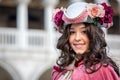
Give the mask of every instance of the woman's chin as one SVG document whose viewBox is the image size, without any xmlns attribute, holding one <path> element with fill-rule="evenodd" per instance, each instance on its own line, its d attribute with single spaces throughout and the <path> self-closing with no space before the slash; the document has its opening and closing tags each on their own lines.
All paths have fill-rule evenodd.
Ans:
<svg viewBox="0 0 120 80">
<path fill-rule="evenodd" d="M 84 51 L 76 51 L 76 54 L 84 54 L 86 52 Z"/>
</svg>

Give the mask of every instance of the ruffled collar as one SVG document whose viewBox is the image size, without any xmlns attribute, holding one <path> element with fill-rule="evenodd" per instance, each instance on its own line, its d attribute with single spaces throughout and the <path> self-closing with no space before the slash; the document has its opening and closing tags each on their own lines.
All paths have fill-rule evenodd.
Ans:
<svg viewBox="0 0 120 80">
<path fill-rule="evenodd" d="M 65 67 L 66 70 L 72 70 L 77 67 L 78 67 L 84 63 L 84 62 L 80 60 L 78 61 L 73 61 L 72 64 L 68 65 L 70 66 Z"/>
<path fill-rule="evenodd" d="M 77 67 L 78 67 L 84 63 L 82 59 L 82 61 L 80 60 L 78 61 L 74 60 L 71 64 L 67 66 L 63 69 L 61 67 L 57 66 L 53 66 L 54 70 L 58 71 L 59 72 L 64 71 L 62 70 L 67 70 L 68 71 L 72 70 Z"/>
</svg>

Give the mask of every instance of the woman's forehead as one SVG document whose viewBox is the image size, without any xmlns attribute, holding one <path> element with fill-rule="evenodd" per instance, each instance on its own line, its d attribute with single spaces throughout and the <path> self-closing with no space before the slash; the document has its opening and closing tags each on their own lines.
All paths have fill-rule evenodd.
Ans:
<svg viewBox="0 0 120 80">
<path fill-rule="evenodd" d="M 85 24 L 81 23 L 75 23 L 77 24 L 72 24 L 70 28 L 70 29 L 79 28 L 77 27 L 81 28 L 85 28 Z"/>
</svg>

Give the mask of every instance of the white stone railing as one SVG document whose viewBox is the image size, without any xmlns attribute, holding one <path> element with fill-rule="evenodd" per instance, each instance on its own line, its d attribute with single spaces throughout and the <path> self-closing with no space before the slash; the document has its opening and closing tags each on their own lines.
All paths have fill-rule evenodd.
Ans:
<svg viewBox="0 0 120 80">
<path fill-rule="evenodd" d="M 20 39 L 19 38 L 19 34 L 17 29 L 13 28 L 0 28 L 0 49 L 17 49 L 15 48 L 19 49 L 21 45 L 20 43 L 19 45 L 19 40 L 22 40 Z M 32 29 L 27 31 L 27 35 L 26 37 L 27 41 L 26 46 L 27 44 L 27 49 L 35 49 L 42 50 L 46 49 L 46 48 L 48 44 L 46 44 L 47 42 L 47 38 L 49 38 L 49 36 L 47 36 L 47 32 L 46 32 L 43 30 L 34 30 Z M 107 42 L 111 49 L 120 50 L 120 35 L 107 35 L 106 38 Z"/>
<path fill-rule="evenodd" d="M 15 29 L 8 28 L 10 29 L 6 28 L 0 28 L 0 48 L 10 48 L 17 47 L 17 39 L 18 35 L 17 37 L 18 33 L 17 35 L 17 30 Z"/>
<path fill-rule="evenodd" d="M 21 44 L 19 44 L 19 39 L 20 41 L 19 36 L 19 34 L 17 29 L 13 28 L 0 28 L 0 49 L 22 49 L 20 48 Z M 45 50 L 47 45 L 46 42 L 46 37 L 47 33 L 45 31 L 41 30 L 28 30 L 27 33 L 27 37 L 26 35 L 27 44 L 26 42 L 27 48 L 26 49 Z"/>
<path fill-rule="evenodd" d="M 47 38 L 48 38 L 47 34 L 48 33 L 42 30 L 29 30 L 28 33 L 28 48 L 31 49 L 29 48 L 34 49 L 38 49 L 39 50 L 41 49 L 44 50 L 42 49 L 46 50 L 48 45 L 46 42 L 47 42 Z"/>
</svg>

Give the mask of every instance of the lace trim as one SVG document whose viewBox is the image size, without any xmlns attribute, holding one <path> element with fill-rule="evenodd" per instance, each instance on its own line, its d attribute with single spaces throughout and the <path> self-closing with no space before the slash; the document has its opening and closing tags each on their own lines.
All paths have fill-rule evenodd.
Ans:
<svg viewBox="0 0 120 80">
<path fill-rule="evenodd" d="M 71 70 L 69 71 L 68 71 L 57 80 L 71 80 L 71 76 L 73 71 Z"/>
</svg>

